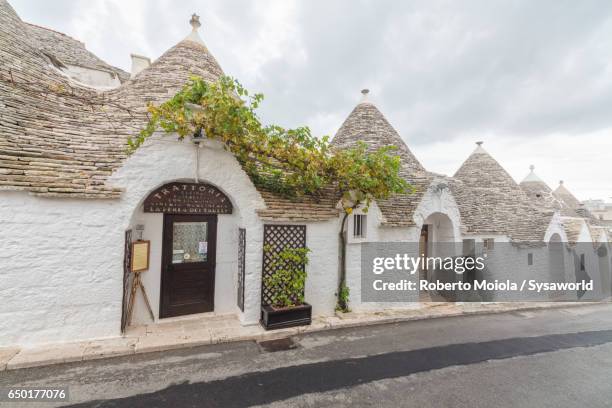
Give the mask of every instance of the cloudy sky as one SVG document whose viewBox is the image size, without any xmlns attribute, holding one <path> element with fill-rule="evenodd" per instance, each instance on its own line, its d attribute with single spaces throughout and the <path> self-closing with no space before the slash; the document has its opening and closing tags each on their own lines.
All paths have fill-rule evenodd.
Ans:
<svg viewBox="0 0 612 408">
<path fill-rule="evenodd" d="M 173 0 L 9 0 L 23 20 L 62 31 L 86 43 L 87 48 L 108 62 L 129 71 L 129 53 L 143 54 L 155 59 L 189 33 L 188 19 L 193 11 L 202 16 L 200 34 L 227 74 L 239 78 L 250 90 L 263 92 L 267 98 L 261 115 L 265 121 L 286 126 L 309 125 L 315 134 L 333 134 L 360 98 L 359 89 L 371 88 L 371 100 L 380 108 L 428 170 L 452 175 L 474 148 L 477 140 L 519 181 L 527 174 L 530 163 L 536 165 L 536 173 L 555 189 L 561 178 L 579 199 L 598 198 L 612 200 L 612 1 L 580 1 L 400 1 L 310 0 L 297 1 Z"/>
</svg>

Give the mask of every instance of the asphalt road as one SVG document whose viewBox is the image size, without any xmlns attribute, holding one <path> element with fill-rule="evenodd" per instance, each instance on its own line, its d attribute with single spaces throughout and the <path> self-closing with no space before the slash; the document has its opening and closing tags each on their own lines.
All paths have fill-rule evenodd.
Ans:
<svg viewBox="0 0 612 408">
<path fill-rule="evenodd" d="M 335 407 L 339 406 L 440 407 L 612 407 L 612 304 L 537 311 L 438 319 L 338 330 L 297 336 L 285 341 L 265 344 L 246 342 L 20 370 L 0 373 L 0 387 L 19 386 L 69 386 L 71 407 L 234 407 L 258 405 L 279 407 Z M 3 406 L 26 407 L 62 406 L 38 402 L 30 404 L 21 403 Z"/>
</svg>

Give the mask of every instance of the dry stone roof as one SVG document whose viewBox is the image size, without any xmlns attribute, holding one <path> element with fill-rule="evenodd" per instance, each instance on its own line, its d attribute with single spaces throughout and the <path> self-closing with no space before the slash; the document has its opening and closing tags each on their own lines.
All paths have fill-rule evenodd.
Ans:
<svg viewBox="0 0 612 408">
<path fill-rule="evenodd" d="M 322 221 L 338 217 L 340 210 L 337 206 L 340 196 L 334 188 L 327 188 L 321 193 L 319 197 L 305 196 L 294 199 L 280 196 L 269 191 L 259 190 L 266 204 L 267 209 L 259 210 L 258 213 L 261 218 L 266 220 L 285 221 L 299 222 L 304 221 Z"/>
<path fill-rule="evenodd" d="M 32 39 L 37 41 L 39 50 L 56 59 L 61 63 L 110 72 L 116 74 L 122 82 L 128 81 L 130 74 L 105 62 L 86 49 L 84 43 L 62 33 L 43 27 L 28 23 L 24 23 Z"/>
<path fill-rule="evenodd" d="M 562 215 L 571 217 L 580 216 L 586 216 L 590 218 L 588 214 L 580 214 L 582 207 L 580 201 L 567 189 L 562 181 L 560 181 L 559 186 L 552 193 L 556 200 L 557 208 L 561 213 Z"/>
<path fill-rule="evenodd" d="M 402 164 L 402 169 L 407 175 L 426 171 L 421 164 L 412 153 L 400 136 L 374 104 L 364 101 L 356 106 L 344 122 L 334 137 L 332 141 L 333 146 L 340 149 L 354 146 L 360 141 L 366 143 L 370 151 L 371 151 L 387 146 L 395 146 L 398 150 L 393 153 L 400 156 Z"/>
<path fill-rule="evenodd" d="M 413 193 L 396 195 L 385 200 L 376 200 L 383 216 L 383 225 L 390 226 L 410 226 L 414 225 L 412 214 L 421 200 L 428 186 L 433 179 L 433 174 L 427 173 L 397 132 L 374 104 L 363 100 L 351 112 L 334 137 L 331 144 L 334 149 L 343 149 L 356 146 L 358 142 L 366 142 L 369 152 L 387 146 L 394 146 L 398 149 L 391 153 L 399 155 L 401 162 L 401 174 L 415 189 Z"/>
<path fill-rule="evenodd" d="M 585 220 L 581 218 L 572 218 L 568 217 L 563 219 L 562 223 L 569 243 L 573 245 L 577 243 L 584 224 Z"/>
<path fill-rule="evenodd" d="M 509 236 L 515 241 L 530 242 L 541 241 L 552 216 L 552 211 L 543 210 L 532 204 L 525 193 L 491 155 L 479 145 L 458 170 L 454 176 L 457 181 L 451 183 L 451 189 L 458 204 L 463 223 L 467 233 L 476 234 L 501 234 Z"/>
<path fill-rule="evenodd" d="M 185 39 L 167 51 L 147 68 L 143 70 L 125 85 L 108 93 L 119 99 L 128 101 L 131 106 L 144 108 L 146 102 L 161 103 L 171 97 L 183 87 L 191 76 L 199 76 L 208 81 L 215 81 L 224 74 L 218 63 L 204 44 L 190 39 Z"/>
<path fill-rule="evenodd" d="M 31 36 L 31 27 L 23 23 L 5 0 L 0 1 L 0 188 L 23 190 L 46 196 L 69 196 L 93 198 L 118 197 L 119 191 L 105 184 L 105 180 L 124 158 L 125 125 L 121 125 L 121 130 L 114 131 L 109 127 L 106 115 L 113 115 L 115 110 L 111 105 L 105 112 L 100 108 L 103 97 L 94 91 L 73 84 L 53 66 L 48 56 L 41 51 L 38 38 Z"/>
<path fill-rule="evenodd" d="M 562 204 L 557 197 L 555 197 L 550 187 L 534 173 L 535 166 L 530 166 L 530 172 L 519 185 L 520 187 L 531 201 L 537 206 L 548 211 L 560 211 Z"/>
<path fill-rule="evenodd" d="M 564 227 L 571 243 L 576 241 L 580 232 L 581 224 L 579 220 L 584 219 L 593 237 L 595 237 L 594 231 L 599 231 L 602 227 L 603 223 L 590 213 L 561 182 L 558 188 L 554 191 L 534 173 L 534 167 L 531 165 L 531 171 L 520 184 L 521 189 L 523 190 L 536 206 L 545 211 L 557 211 L 563 218 Z"/>
<path fill-rule="evenodd" d="M 197 33 L 197 25 L 190 35 L 166 52 L 151 65 L 116 89 L 100 92 L 72 82 L 55 68 L 57 61 L 102 69 L 115 69 L 87 51 L 83 44 L 63 34 L 22 22 L 6 0 L 0 1 L 0 189 L 28 191 L 32 194 L 48 197 L 95 198 L 118 198 L 122 191 L 106 183 L 109 176 L 122 165 L 126 157 L 127 138 L 138 133 L 146 123 L 146 102 L 160 103 L 172 97 L 194 74 L 212 82 L 224 73 Z M 308 197 L 292 200 L 261 191 L 268 208 L 261 213 L 264 218 L 300 220 L 318 220 L 337 216 L 339 211 L 335 207 L 335 195 L 316 198 Z M 117 71 L 122 78 L 128 74 Z"/>
<path fill-rule="evenodd" d="M 554 190 L 553 194 L 565 203 L 569 207 L 573 209 L 577 209 L 580 205 L 579 201 L 564 185 L 563 181 L 560 181 L 559 186 Z"/>
</svg>

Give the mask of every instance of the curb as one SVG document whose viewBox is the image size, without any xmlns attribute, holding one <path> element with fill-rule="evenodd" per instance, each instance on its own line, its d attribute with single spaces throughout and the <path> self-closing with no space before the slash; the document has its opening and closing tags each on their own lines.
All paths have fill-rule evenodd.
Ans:
<svg viewBox="0 0 612 408">
<path fill-rule="evenodd" d="M 277 339 L 312 333 L 348 328 L 363 327 L 433 319 L 496 314 L 587 306 L 593 306 L 607 304 L 607 302 L 560 302 L 548 304 L 522 304 L 516 307 L 509 308 L 502 303 L 498 303 L 472 310 L 435 311 L 436 306 L 429 306 L 433 309 L 426 313 L 418 313 L 419 309 L 409 310 L 416 313 L 409 315 L 378 315 L 370 316 L 366 314 L 349 317 L 339 314 L 320 320 L 313 320 L 313 325 L 251 334 L 246 334 L 214 338 L 213 337 L 188 339 L 182 342 L 173 337 L 173 341 L 167 343 L 151 344 L 139 347 L 140 337 L 121 337 L 97 341 L 89 341 L 77 343 L 67 343 L 46 349 L 29 349 L 25 354 L 21 354 L 22 350 L 15 348 L 0 349 L 0 372 L 4 371 L 47 366 L 58 364 L 109 358 L 179 349 L 183 349 L 215 344 L 224 344 L 245 341 L 258 341 Z M 38 354 L 48 354 L 38 359 L 27 353 Z M 444 306 L 443 302 L 440 307 Z"/>
</svg>

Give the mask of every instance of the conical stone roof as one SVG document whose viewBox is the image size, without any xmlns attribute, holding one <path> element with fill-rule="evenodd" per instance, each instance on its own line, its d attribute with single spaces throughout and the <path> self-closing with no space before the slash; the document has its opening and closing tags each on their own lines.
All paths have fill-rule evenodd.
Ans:
<svg viewBox="0 0 612 408">
<path fill-rule="evenodd" d="M 365 142 L 370 152 L 386 146 L 394 146 L 398 149 L 390 153 L 399 155 L 401 162 L 400 174 L 416 189 L 413 193 L 396 195 L 386 200 L 378 200 L 377 203 L 384 218 L 383 225 L 392 226 L 414 226 L 413 214 L 428 186 L 434 177 L 426 171 L 397 132 L 374 104 L 368 101 L 364 100 L 355 107 L 343 123 L 331 142 L 332 147 L 339 149 L 354 147 L 359 142 Z M 364 89 L 363 94 L 367 95 L 368 91 Z"/>
<path fill-rule="evenodd" d="M 523 179 L 519 185 L 520 187 L 534 204 L 544 210 L 557 211 L 559 210 L 561 206 L 558 199 L 552 194 L 552 190 L 535 172 L 535 166 L 531 165 L 530 168 L 530 173 Z"/>
<path fill-rule="evenodd" d="M 451 184 L 451 188 L 458 204 L 463 222 L 467 233 L 478 234 L 501 234 L 506 235 L 517 241 L 541 241 L 553 212 L 539 209 L 531 203 L 526 194 L 498 162 L 483 148 L 479 141 L 479 145 L 457 171 L 454 176 L 457 181 Z"/>
<path fill-rule="evenodd" d="M 552 191 L 550 187 L 535 173 L 535 166 L 530 166 L 530 171 L 528 175 L 523 179 L 519 185 L 527 195 L 531 198 L 545 198 L 545 196 L 551 195 Z"/>
<path fill-rule="evenodd" d="M 138 133 L 146 123 L 146 102 L 160 102 L 171 97 L 193 75 L 200 75 L 207 79 L 216 79 L 223 72 L 202 41 L 192 34 L 167 52 L 139 75 L 116 89 L 105 92 L 97 92 L 73 82 L 54 67 L 50 58 L 27 24 L 23 23 L 6 0 L 0 0 L 0 141 L 0 189 L 28 191 L 36 195 L 87 198 L 114 198 L 120 195 L 120 190 L 106 184 L 107 178 L 124 162 L 127 138 Z M 79 42 L 65 41 L 66 48 Z M 75 50 L 75 56 L 83 50 Z"/>
<path fill-rule="evenodd" d="M 117 94 L 130 98 L 144 99 L 148 101 L 162 102 L 167 99 L 169 94 L 171 95 L 179 91 L 192 76 L 199 76 L 208 81 L 217 81 L 224 73 L 217 61 L 208 49 L 198 34 L 199 19 L 195 14 L 191 21 L 193 28 L 192 32 L 184 39 L 167 51 L 148 67 L 139 73 L 123 87 L 116 91 Z"/>
<path fill-rule="evenodd" d="M 394 146 L 398 149 L 393 153 L 400 156 L 403 169 L 410 175 L 417 173 L 426 171 L 413 154 L 397 132 L 391 125 L 377 107 L 373 104 L 367 101 L 363 101 L 356 106 L 343 123 L 331 142 L 332 146 L 339 148 L 346 148 L 354 146 L 360 141 L 366 143 L 371 151 L 387 146 Z"/>
<path fill-rule="evenodd" d="M 553 191 L 553 195 L 559 199 L 568 209 L 575 210 L 580 207 L 580 202 L 565 186 L 563 181 L 560 181 L 559 186 Z"/>
<path fill-rule="evenodd" d="M 47 53 L 53 51 L 49 41 L 42 43 L 34 33 L 38 31 L 20 20 L 6 0 L 0 0 L 0 190 L 23 190 L 35 195 L 50 197 L 95 198 L 119 198 L 121 190 L 105 183 L 108 178 L 126 159 L 127 138 L 138 133 L 146 124 L 146 102 L 160 103 L 170 98 L 195 74 L 213 82 L 224 73 L 199 36 L 197 16 L 192 17 L 192 31 L 186 38 L 170 49 L 150 66 L 118 88 L 104 92 L 97 92 L 73 82 L 55 68 Z M 261 213 L 262 218 L 290 220 L 322 220 L 338 216 L 336 192 L 331 191 L 322 198 L 315 199 L 307 197 L 297 203 L 267 192 L 261 192 L 268 208 Z M 62 57 L 87 58 L 88 64 L 106 65 L 93 55 L 85 54 L 82 43 L 57 33 L 63 40 Z M 68 90 L 58 94 L 57 89 Z M 40 29 L 44 35 L 48 29 Z"/>
</svg>

